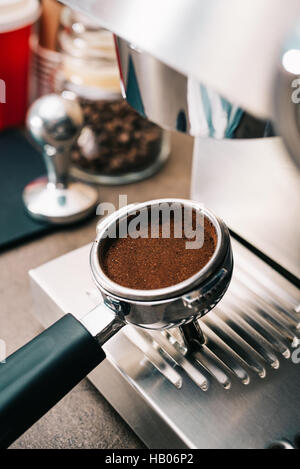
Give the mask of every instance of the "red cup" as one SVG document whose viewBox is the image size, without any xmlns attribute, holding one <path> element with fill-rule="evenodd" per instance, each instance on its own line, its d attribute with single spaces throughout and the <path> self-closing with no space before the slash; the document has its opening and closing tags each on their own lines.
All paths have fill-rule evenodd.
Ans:
<svg viewBox="0 0 300 469">
<path fill-rule="evenodd" d="M 39 15 L 40 10 L 38 0 L 2 0 L 0 4 L 0 130 L 5 128 L 18 126 L 24 123 L 27 108 L 29 100 L 29 81 L 30 59 L 30 37 L 32 32 L 32 28 Z"/>
</svg>

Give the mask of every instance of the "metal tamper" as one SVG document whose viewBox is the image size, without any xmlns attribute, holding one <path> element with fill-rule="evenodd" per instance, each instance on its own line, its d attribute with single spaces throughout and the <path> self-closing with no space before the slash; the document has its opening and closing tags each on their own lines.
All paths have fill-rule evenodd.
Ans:
<svg viewBox="0 0 300 469">
<path fill-rule="evenodd" d="M 35 180 L 27 185 L 23 193 L 23 198 L 27 211 L 33 218 L 57 224 L 69 224 L 83 219 L 92 213 L 96 208 L 98 201 L 98 191 L 89 185 L 78 182 L 69 182 L 69 171 L 71 160 L 71 148 L 80 134 L 83 124 L 83 114 L 74 94 L 70 92 L 64 92 L 60 95 L 52 94 L 40 98 L 32 104 L 27 115 L 27 127 L 33 139 L 42 149 L 48 177 Z"/>
</svg>

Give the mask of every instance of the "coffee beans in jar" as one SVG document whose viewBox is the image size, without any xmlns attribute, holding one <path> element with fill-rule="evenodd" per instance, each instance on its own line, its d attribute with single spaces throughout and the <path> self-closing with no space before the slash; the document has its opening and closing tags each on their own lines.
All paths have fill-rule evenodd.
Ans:
<svg viewBox="0 0 300 469">
<path fill-rule="evenodd" d="M 58 37 L 59 48 L 62 55 L 62 64 L 55 78 L 57 92 L 68 90 L 76 94 L 84 113 L 84 127 L 76 145 L 72 148 L 72 157 L 73 163 L 72 174 L 77 177 L 86 181 L 107 184 L 122 184 L 137 181 L 150 176 L 158 171 L 169 155 L 169 144 L 168 135 L 159 127 L 143 118 L 122 99 L 117 61 L 113 37 L 110 32 L 102 28 L 92 19 L 65 7 L 62 13 Z"/>
<path fill-rule="evenodd" d="M 84 114 L 85 125 L 79 140 L 72 150 L 72 158 L 74 167 L 81 176 L 83 172 L 92 179 L 104 182 L 119 184 L 141 179 L 150 175 L 157 171 L 167 158 L 169 150 L 167 137 L 163 130 L 156 125 L 143 118 L 122 99 L 111 101 L 107 100 L 93 101 L 81 98 L 80 100 Z"/>
</svg>

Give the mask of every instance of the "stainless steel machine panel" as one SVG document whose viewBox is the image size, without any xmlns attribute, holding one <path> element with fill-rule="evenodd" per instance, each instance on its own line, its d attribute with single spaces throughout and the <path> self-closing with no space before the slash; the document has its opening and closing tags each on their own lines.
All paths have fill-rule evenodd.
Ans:
<svg viewBox="0 0 300 469">
<path fill-rule="evenodd" d="M 299 361 L 300 355 L 300 291 L 246 249 L 234 242 L 235 267 L 233 280 L 228 293 L 217 308 L 202 321 L 207 340 L 205 345 L 192 356 L 187 356 L 176 330 L 149 333 L 128 325 L 105 345 L 107 358 L 89 377 L 93 383 L 145 443 L 149 448 L 265 448 L 280 440 L 286 446 L 293 446 L 300 431 Z M 89 264 L 89 245 L 29 272 L 36 306 L 34 313 L 45 328 L 67 312 L 72 312 L 78 319 L 102 300 L 90 277 Z"/>
<path fill-rule="evenodd" d="M 66 5 L 90 15 L 102 25 L 173 68 L 210 86 L 231 101 L 261 117 L 271 117 L 273 105 L 272 98 L 273 82 L 281 48 L 286 34 L 290 32 L 300 12 L 299 0 L 290 0 L 287 8 L 280 0 L 226 0 L 150 0 L 80 0 L 62 0 Z"/>
<path fill-rule="evenodd" d="M 207 204 L 217 215 L 221 215 L 225 222 L 231 229 L 300 279 L 300 172 L 287 153 L 281 138 L 275 137 L 262 139 L 219 141 L 215 141 L 208 139 L 196 139 L 194 154 L 194 161 L 191 198 Z"/>
</svg>

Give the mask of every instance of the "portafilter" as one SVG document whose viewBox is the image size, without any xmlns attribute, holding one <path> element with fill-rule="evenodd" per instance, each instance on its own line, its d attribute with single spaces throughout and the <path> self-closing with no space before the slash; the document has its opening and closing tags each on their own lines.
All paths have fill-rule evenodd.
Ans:
<svg viewBox="0 0 300 469">
<path fill-rule="evenodd" d="M 147 329 L 162 329 L 180 327 L 185 339 L 187 347 L 201 346 L 203 339 L 197 320 L 209 312 L 219 301 L 227 290 L 232 275 L 233 261 L 229 232 L 224 223 L 199 203 L 180 199 L 162 199 L 128 206 L 109 216 L 98 224 L 96 238 L 91 250 L 91 271 L 96 284 L 103 296 L 103 302 L 90 312 L 80 321 L 68 314 L 8 358 L 5 363 L 0 363 L 0 447 L 7 447 L 43 415 L 99 364 L 106 358 L 102 346 L 127 323 Z M 175 203 L 203 214 L 210 222 L 216 232 L 216 244 L 214 254 L 206 265 L 193 276 L 176 285 L 158 290 L 133 290 L 113 282 L 104 272 L 101 261 L 101 254 L 108 241 L 111 228 L 116 224 L 124 223 L 137 213 L 159 206 L 162 203 L 171 205 Z"/>
</svg>

